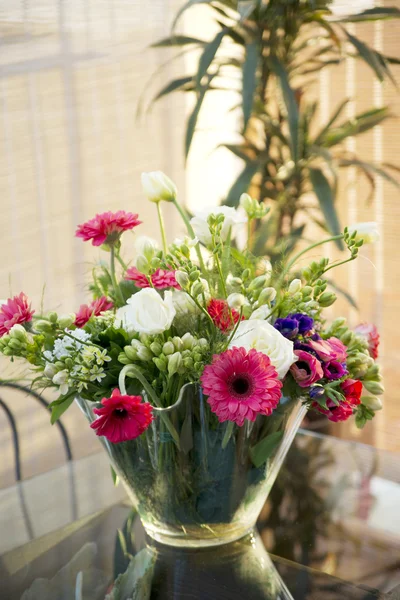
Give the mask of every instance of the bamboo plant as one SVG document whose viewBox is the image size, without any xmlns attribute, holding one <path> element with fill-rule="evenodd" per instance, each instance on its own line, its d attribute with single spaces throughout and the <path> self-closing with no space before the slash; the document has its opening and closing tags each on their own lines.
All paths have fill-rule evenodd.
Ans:
<svg viewBox="0 0 400 600">
<path fill-rule="evenodd" d="M 237 144 L 225 144 L 226 148 L 243 161 L 243 167 L 223 201 L 228 205 L 237 206 L 242 193 L 249 191 L 251 195 L 272 208 L 272 216 L 262 230 L 253 233 L 253 253 L 269 255 L 272 261 L 279 260 L 283 250 L 290 252 L 305 234 L 306 224 L 312 220 L 333 235 L 340 233 L 341 229 L 335 205 L 340 169 L 354 167 L 365 175 L 373 190 L 377 175 L 399 187 L 399 183 L 390 173 L 398 167 L 391 164 L 378 165 L 364 160 L 346 150 L 344 142 L 347 138 L 367 132 L 391 116 L 388 106 L 374 108 L 346 119 L 346 106 L 350 99 L 343 97 L 328 121 L 321 128 L 318 115 L 318 103 L 312 99 L 311 87 L 316 77 L 323 69 L 340 65 L 348 56 L 363 61 L 371 68 L 371 74 L 382 82 L 388 79 L 395 83 L 390 65 L 400 63 L 396 58 L 385 56 L 354 35 L 347 26 L 352 23 L 399 18 L 400 9 L 390 7 L 370 9 L 347 17 L 335 17 L 328 0 L 189 0 L 179 11 L 174 19 L 171 36 L 158 42 L 153 47 L 179 47 L 179 56 L 184 52 L 197 52 L 199 56 L 197 72 L 171 81 L 160 90 L 153 100 L 158 100 L 173 92 L 179 91 L 194 94 L 196 101 L 187 122 L 185 141 L 185 156 L 189 154 L 204 100 L 207 94 L 215 90 L 237 91 L 236 122 L 242 140 Z M 211 9 L 218 30 L 211 41 L 177 33 L 183 14 L 201 4 Z M 305 202 L 305 194 L 313 193 L 320 213 Z"/>
</svg>

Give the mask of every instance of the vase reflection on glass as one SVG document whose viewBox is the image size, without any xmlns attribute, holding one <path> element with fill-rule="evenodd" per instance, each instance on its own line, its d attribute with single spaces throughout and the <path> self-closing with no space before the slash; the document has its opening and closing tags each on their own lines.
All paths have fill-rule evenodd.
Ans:
<svg viewBox="0 0 400 600">
<path fill-rule="evenodd" d="M 229 422 L 220 423 L 212 412 L 199 386 L 188 384 L 182 388 L 179 398 L 172 406 L 163 409 L 153 408 L 154 420 L 144 434 L 134 440 L 113 444 L 102 438 L 114 469 L 123 483 L 134 505 L 137 509 L 146 532 L 152 538 L 167 545 L 187 547 L 204 547 L 229 543 L 242 537 L 252 530 L 306 411 L 300 400 L 282 397 L 279 406 L 270 417 L 258 416 L 255 422 L 246 421 L 242 428 Z M 76 400 L 90 422 L 96 418 L 93 411 L 97 404 L 81 399 Z"/>
</svg>

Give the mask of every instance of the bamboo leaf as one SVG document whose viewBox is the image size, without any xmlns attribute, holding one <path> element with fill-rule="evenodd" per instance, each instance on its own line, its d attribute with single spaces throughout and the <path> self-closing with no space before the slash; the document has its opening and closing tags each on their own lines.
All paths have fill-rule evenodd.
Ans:
<svg viewBox="0 0 400 600">
<path fill-rule="evenodd" d="M 246 45 L 246 53 L 243 65 L 243 89 L 242 93 L 243 103 L 243 130 L 245 130 L 252 111 L 255 91 L 257 87 L 257 71 L 259 56 L 259 47 L 256 41 Z"/>
<path fill-rule="evenodd" d="M 360 168 L 365 171 L 381 177 L 393 185 L 400 189 L 400 182 L 380 167 L 371 163 L 363 161 L 356 159 L 340 159 L 339 165 L 343 167 L 347 167 L 354 166 Z"/>
<path fill-rule="evenodd" d="M 318 145 L 323 137 L 327 132 L 340 115 L 345 107 L 348 103 L 351 100 L 347 98 L 340 103 L 332 115 L 328 122 L 323 128 L 320 132 L 315 139 L 314 144 Z"/>
<path fill-rule="evenodd" d="M 279 80 L 288 115 L 288 121 L 290 133 L 290 142 L 292 158 L 296 164 L 298 160 L 299 148 L 299 111 L 294 92 L 290 85 L 289 79 L 285 68 L 277 57 L 272 57 L 271 62 L 272 69 L 275 73 Z"/>
<path fill-rule="evenodd" d="M 256 468 L 261 467 L 278 447 L 283 437 L 284 433 L 283 431 L 274 432 L 267 436 L 250 449 L 250 456 L 253 463 Z"/>
<path fill-rule="evenodd" d="M 198 87 L 200 87 L 202 79 L 206 74 L 209 67 L 212 62 L 219 47 L 228 29 L 224 29 L 218 33 L 211 42 L 206 45 L 204 50 L 200 58 L 198 67 L 198 71 L 196 77 L 196 82 Z"/>
<path fill-rule="evenodd" d="M 345 34 L 350 42 L 355 48 L 360 56 L 370 67 L 375 73 L 375 74 L 380 81 L 383 81 L 385 76 L 385 71 L 380 60 L 379 59 L 376 52 L 359 39 L 351 34 L 343 27 Z"/>
<path fill-rule="evenodd" d="M 167 47 L 180 46 L 191 44 L 205 45 L 207 42 L 204 40 L 188 36 L 180 35 L 174 35 L 163 39 L 151 45 L 150 47 L 153 48 Z"/>
<path fill-rule="evenodd" d="M 234 183 L 229 191 L 226 199 L 223 204 L 234 207 L 236 207 L 239 205 L 240 197 L 242 193 L 246 192 L 250 184 L 253 177 L 258 171 L 260 168 L 260 164 L 256 161 L 252 161 L 247 164 Z"/>
<path fill-rule="evenodd" d="M 377 108 L 355 116 L 354 118 L 343 123 L 337 127 L 329 130 L 321 138 L 320 143 L 326 147 L 330 147 L 339 143 L 348 137 L 357 135 L 367 131 L 379 124 L 390 116 L 389 109 L 388 107 L 383 107 L 381 108 Z"/>
<path fill-rule="evenodd" d="M 186 77 L 179 78 L 170 82 L 158 92 L 158 93 L 152 101 L 153 103 L 164 96 L 175 91 L 182 89 L 182 87 L 195 80 L 193 76 L 188 76 Z"/>
<path fill-rule="evenodd" d="M 197 100 L 192 112 L 189 117 L 187 123 L 185 139 L 185 159 L 188 156 L 193 138 L 198 118 L 205 95 L 209 88 L 211 82 L 215 75 L 210 76 L 206 85 L 201 87 Z"/>
<path fill-rule="evenodd" d="M 377 8 L 368 9 L 360 13 L 352 15 L 345 16 L 334 21 L 338 22 L 348 22 L 371 21 L 382 20 L 387 19 L 400 18 L 400 10 L 395 7 L 375 7 Z"/>
<path fill-rule="evenodd" d="M 320 206 L 328 227 L 332 235 L 339 235 L 342 230 L 338 218 L 334 204 L 334 196 L 330 184 L 321 169 L 309 167 L 310 179 L 315 193 L 319 201 Z M 343 250 L 343 244 L 341 240 L 337 240 L 336 243 L 339 249 Z"/>
<path fill-rule="evenodd" d="M 174 30 L 179 20 L 184 12 L 191 7 L 197 4 L 209 4 L 211 0 L 190 0 L 184 4 L 179 10 L 176 15 L 171 28 L 172 32 Z"/>
</svg>

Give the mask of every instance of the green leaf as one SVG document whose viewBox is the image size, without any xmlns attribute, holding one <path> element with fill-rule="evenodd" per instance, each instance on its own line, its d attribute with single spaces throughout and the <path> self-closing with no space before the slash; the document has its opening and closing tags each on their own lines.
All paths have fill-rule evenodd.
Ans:
<svg viewBox="0 0 400 600">
<path fill-rule="evenodd" d="M 296 164 L 298 160 L 299 150 L 299 111 L 294 92 L 290 85 L 288 75 L 281 61 L 275 56 L 271 58 L 271 63 L 272 69 L 278 78 L 282 92 L 288 115 L 288 120 L 290 135 L 290 142 L 292 158 Z"/>
<path fill-rule="evenodd" d="M 74 399 L 75 392 L 71 394 L 67 396 L 66 396 L 63 402 L 57 405 L 52 407 L 51 416 L 51 424 L 54 424 L 70 406 L 73 403 Z"/>
<path fill-rule="evenodd" d="M 163 39 L 155 43 L 150 46 L 151 48 L 168 47 L 178 46 L 182 46 L 190 44 L 195 44 L 204 45 L 208 42 L 197 38 L 181 35 L 173 35 Z"/>
<path fill-rule="evenodd" d="M 351 34 L 345 29 L 343 28 L 345 34 L 350 42 L 355 48 L 360 56 L 370 67 L 375 73 L 377 77 L 380 81 L 383 81 L 385 77 L 385 70 L 383 67 L 381 62 L 378 57 L 376 52 L 356 37 Z"/>
<path fill-rule="evenodd" d="M 244 121 L 243 128 L 245 130 L 252 111 L 255 91 L 257 87 L 257 71 L 259 56 L 259 47 L 256 41 L 246 45 L 246 50 L 245 59 L 243 65 L 243 89 L 242 93 L 243 103 L 243 117 Z"/>
<path fill-rule="evenodd" d="M 345 107 L 348 103 L 351 100 L 347 99 L 346 99 L 341 102 L 332 115 L 328 122 L 323 128 L 320 132 L 315 139 L 314 144 L 318 145 L 321 141 L 330 128 L 340 115 Z"/>
<path fill-rule="evenodd" d="M 390 183 L 400 189 L 400 182 L 380 167 L 371 163 L 363 161 L 356 159 L 341 159 L 338 164 L 343 167 L 349 167 L 353 166 L 359 168 L 368 173 L 381 177 Z"/>
<path fill-rule="evenodd" d="M 355 116 L 354 118 L 343 123 L 337 127 L 331 129 L 322 136 L 320 142 L 323 146 L 330 147 L 339 143 L 348 137 L 357 135 L 367 131 L 379 124 L 390 116 L 389 109 L 388 107 L 383 107 L 370 110 Z"/>
<path fill-rule="evenodd" d="M 246 192 L 250 184 L 252 179 L 257 172 L 260 168 L 260 164 L 256 161 L 248 162 L 234 183 L 229 191 L 226 199 L 223 204 L 234 207 L 236 208 L 239 204 L 241 194 Z"/>
<path fill-rule="evenodd" d="M 280 443 L 283 437 L 284 433 L 283 431 L 277 431 L 267 436 L 250 449 L 250 456 L 253 463 L 256 468 L 258 468 L 265 463 L 272 453 L 276 450 Z"/>
<path fill-rule="evenodd" d="M 348 22 L 371 21 L 381 20 L 387 19 L 400 18 L 400 10 L 395 7 L 375 7 L 377 8 L 368 9 L 360 13 L 355 14 L 346 16 L 339 19 L 335 19 L 336 22 Z"/>
<path fill-rule="evenodd" d="M 193 82 L 194 79 L 191 75 L 186 77 L 179 78 L 170 82 L 158 92 L 158 93 L 152 101 L 153 103 L 164 96 L 177 90 L 179 90 L 188 83 Z"/>
<path fill-rule="evenodd" d="M 330 184 L 321 169 L 309 167 L 310 179 L 315 193 L 319 201 L 320 207 L 332 235 L 339 235 L 342 230 L 338 218 L 334 204 L 334 196 Z M 342 240 L 336 240 L 336 244 L 341 251 L 343 247 Z"/>
<path fill-rule="evenodd" d="M 232 435 L 234 430 L 235 424 L 233 421 L 228 421 L 223 438 L 221 447 L 223 448 L 221 449 L 225 449 Z"/>
<path fill-rule="evenodd" d="M 239 13 L 241 20 L 242 21 L 243 21 L 249 17 L 254 11 L 256 7 L 256 3 L 252 0 L 239 0 L 237 9 Z"/>
<path fill-rule="evenodd" d="M 224 36 L 226 35 L 228 29 L 224 29 L 218 33 L 211 42 L 206 45 L 202 54 L 199 60 L 198 69 L 196 76 L 196 83 L 199 88 L 202 80 L 206 74 L 209 67 L 212 62 Z"/>
<path fill-rule="evenodd" d="M 187 122 L 185 140 L 185 158 L 187 159 L 190 149 L 198 118 L 201 108 L 207 90 L 207 86 L 201 89 L 199 94 L 195 105 L 192 112 L 189 117 Z"/>
<path fill-rule="evenodd" d="M 174 30 L 180 18 L 185 11 L 193 6 L 197 4 L 209 4 L 211 0 L 190 0 L 184 4 L 179 10 L 176 15 L 172 25 L 171 29 Z"/>
<path fill-rule="evenodd" d="M 110 466 L 111 474 L 113 481 L 114 486 L 117 487 L 119 483 L 119 479 L 118 475 L 115 471 L 111 465 Z"/>
</svg>

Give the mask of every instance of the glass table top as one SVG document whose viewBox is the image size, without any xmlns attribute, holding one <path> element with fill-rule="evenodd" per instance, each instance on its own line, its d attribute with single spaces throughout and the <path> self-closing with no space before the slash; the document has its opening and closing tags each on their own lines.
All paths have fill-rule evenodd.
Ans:
<svg viewBox="0 0 400 600">
<path fill-rule="evenodd" d="M 377 452 L 373 448 L 318 435 L 299 433 L 259 520 L 257 534 L 212 550 L 184 551 L 156 545 L 146 549 L 145 536 L 139 520 L 127 502 L 122 486 L 113 487 L 106 455 L 102 453 L 69 463 L 61 468 L 0 491 L 0 598 L 31 600 L 103 600 L 108 592 L 112 600 L 135 598 L 142 600 L 218 599 L 269 600 L 327 600 L 388 598 L 400 600 L 400 595 L 395 589 L 400 583 L 400 468 L 396 456 Z M 137 572 L 146 574 L 136 596 L 124 595 L 123 583 Z M 111 593 L 112 583 L 127 569 L 124 578 Z"/>
</svg>

